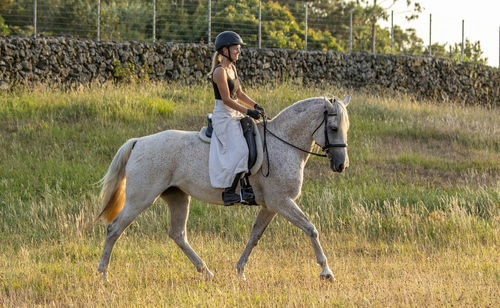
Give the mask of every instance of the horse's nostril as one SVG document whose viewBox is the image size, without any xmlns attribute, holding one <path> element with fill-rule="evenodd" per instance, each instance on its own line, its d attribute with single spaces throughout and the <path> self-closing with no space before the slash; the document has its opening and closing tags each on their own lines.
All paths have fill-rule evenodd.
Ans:
<svg viewBox="0 0 500 308">
<path fill-rule="evenodd" d="M 344 164 L 340 164 L 337 169 L 338 171 L 342 171 L 344 168 Z"/>
</svg>

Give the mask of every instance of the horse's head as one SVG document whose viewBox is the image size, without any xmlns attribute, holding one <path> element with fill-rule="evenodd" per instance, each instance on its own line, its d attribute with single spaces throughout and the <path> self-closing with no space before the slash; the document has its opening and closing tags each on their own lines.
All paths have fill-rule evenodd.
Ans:
<svg viewBox="0 0 500 308">
<path fill-rule="evenodd" d="M 334 171 L 341 172 L 349 166 L 349 161 L 347 147 L 347 133 L 349 129 L 349 120 L 347 110 L 346 108 L 350 101 L 350 96 L 347 96 L 343 102 L 338 101 L 333 99 L 329 100 L 325 100 L 325 107 L 323 115 L 323 121 L 313 134 L 315 142 L 325 151 L 330 162 L 330 168 Z"/>
</svg>

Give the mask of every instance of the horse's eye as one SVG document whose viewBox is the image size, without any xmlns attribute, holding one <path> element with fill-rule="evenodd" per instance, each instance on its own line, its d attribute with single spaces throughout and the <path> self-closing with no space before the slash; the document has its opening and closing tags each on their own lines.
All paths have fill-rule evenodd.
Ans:
<svg viewBox="0 0 500 308">
<path fill-rule="evenodd" d="M 329 126 L 329 127 L 332 131 L 337 132 L 338 131 L 338 127 L 336 126 Z"/>
</svg>

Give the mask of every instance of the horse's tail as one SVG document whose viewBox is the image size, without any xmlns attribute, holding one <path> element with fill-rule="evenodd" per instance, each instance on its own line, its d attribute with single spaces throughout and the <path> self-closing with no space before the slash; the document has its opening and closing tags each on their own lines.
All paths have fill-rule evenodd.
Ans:
<svg viewBox="0 0 500 308">
<path fill-rule="evenodd" d="M 102 217 L 109 223 L 117 216 L 122 209 L 125 202 L 125 191 L 126 179 L 125 168 L 133 148 L 137 140 L 135 137 L 134 139 L 130 139 L 124 144 L 120 148 L 115 155 L 105 175 L 100 181 L 102 184 L 102 188 L 100 193 L 100 197 L 102 208 L 101 212 L 98 217 L 98 219 Z"/>
</svg>

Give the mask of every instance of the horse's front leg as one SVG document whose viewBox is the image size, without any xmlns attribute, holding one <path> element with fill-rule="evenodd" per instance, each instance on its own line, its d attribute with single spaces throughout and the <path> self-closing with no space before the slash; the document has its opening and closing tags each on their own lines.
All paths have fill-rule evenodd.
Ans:
<svg viewBox="0 0 500 308">
<path fill-rule="evenodd" d="M 317 230 L 314 225 L 310 222 L 306 216 L 292 199 L 288 199 L 283 201 L 277 202 L 274 204 L 270 204 L 271 209 L 274 210 L 284 217 L 296 226 L 303 230 L 310 238 L 317 258 L 317 263 L 323 268 L 320 274 L 320 278 L 329 280 L 334 281 L 335 279 L 333 274 L 327 263 L 327 259 L 324 253 L 320 243 Z"/>
<path fill-rule="evenodd" d="M 236 266 L 238 274 L 238 279 L 242 280 L 246 280 L 244 273 L 244 267 L 252 250 L 257 244 L 265 230 L 276 214 L 276 213 L 265 208 L 261 208 L 261 209 L 256 219 L 251 232 L 249 240 Z"/>
</svg>

